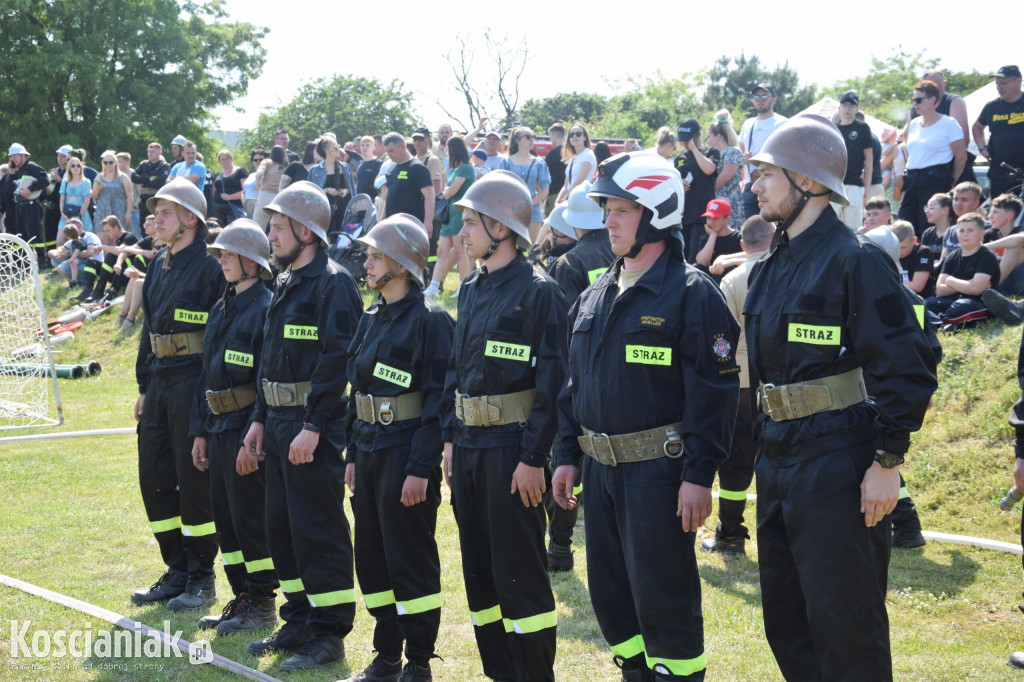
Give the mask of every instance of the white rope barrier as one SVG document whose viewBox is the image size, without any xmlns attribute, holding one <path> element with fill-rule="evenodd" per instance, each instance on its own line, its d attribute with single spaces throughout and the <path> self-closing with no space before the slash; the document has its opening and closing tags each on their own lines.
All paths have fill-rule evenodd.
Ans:
<svg viewBox="0 0 1024 682">
<path fill-rule="evenodd" d="M 12 436 L 0 438 L 0 444 L 18 442 L 85 437 L 119 435 L 134 435 L 137 430 L 133 427 L 104 429 L 82 431 Z"/>
</svg>

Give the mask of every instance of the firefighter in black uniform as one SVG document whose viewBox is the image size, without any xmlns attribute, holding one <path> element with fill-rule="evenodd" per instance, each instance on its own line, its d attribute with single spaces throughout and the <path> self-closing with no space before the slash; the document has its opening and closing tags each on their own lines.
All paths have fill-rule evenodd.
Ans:
<svg viewBox="0 0 1024 682">
<path fill-rule="evenodd" d="M 47 263 L 42 230 L 42 211 L 40 200 L 48 186 L 47 170 L 29 160 L 30 155 L 23 145 L 14 142 L 9 149 L 8 173 L 0 182 L 0 220 L 6 232 L 15 234 L 34 246 L 40 267 Z"/>
<path fill-rule="evenodd" d="M 764 219 L 778 223 L 769 255 L 752 265 L 744 311 L 752 387 L 757 382 L 760 413 L 755 420 L 759 564 L 766 635 L 783 675 L 790 680 L 885 680 L 893 678 L 885 602 L 890 541 L 890 515 L 900 493 L 899 467 L 936 387 L 935 360 L 909 298 L 905 296 L 884 251 L 840 222 L 828 201 L 846 204 L 842 186 L 847 164 L 844 142 L 836 126 L 817 115 L 795 116 L 774 132 L 751 162 L 759 166 L 760 176 L 753 186 Z"/>
<path fill-rule="evenodd" d="M 264 209 L 271 215 L 269 236 L 276 264 L 281 270 L 264 329 L 257 399 L 244 445 L 255 457 L 266 457 L 267 529 L 271 555 L 286 602 L 281 609 L 284 627 L 263 640 L 250 643 L 247 650 L 256 656 L 275 651 L 296 652 L 281 664 L 283 671 L 327 665 L 344 658 L 343 637 L 351 630 L 355 612 L 352 546 L 348 521 L 344 514 L 344 463 L 341 454 L 347 443 L 345 424 L 348 349 L 362 313 L 362 302 L 353 277 L 326 256 L 331 207 L 321 188 L 304 180 L 287 187 Z"/>
<path fill-rule="evenodd" d="M 219 635 L 247 631 L 276 623 L 275 592 L 278 584 L 266 538 L 264 469 L 250 453 L 239 448 L 256 394 L 256 379 L 261 352 L 262 332 L 272 293 L 263 282 L 273 278 L 268 261 L 272 253 L 266 235 L 256 222 L 243 218 L 233 221 L 206 250 L 218 260 L 228 285 L 222 298 L 211 309 L 204 339 L 203 371 L 193 403 L 191 432 L 195 434 L 192 451 L 193 464 L 201 471 L 209 470 L 213 511 L 226 575 L 234 596 L 219 614 L 200 618 L 199 629 L 217 629 Z"/>
<path fill-rule="evenodd" d="M 171 168 L 169 164 L 161 158 L 162 152 L 162 146 L 156 142 L 151 142 L 147 148 L 147 160 L 140 163 L 131 176 L 132 182 L 140 186 L 139 193 L 141 197 L 145 198 L 156 194 L 158 190 L 166 184 Z M 139 227 L 141 231 L 147 215 L 149 216 L 148 199 L 139 202 Z"/>
<path fill-rule="evenodd" d="M 142 495 L 148 518 L 168 569 L 152 587 L 134 592 L 130 599 L 137 605 L 167 600 L 171 610 L 197 609 L 216 600 L 213 564 L 218 548 L 211 502 L 208 475 L 192 466 L 192 435 L 190 428 L 191 405 L 202 368 L 203 337 L 208 315 L 224 288 L 224 281 L 217 261 L 206 252 L 205 200 L 194 184 L 184 180 L 167 185 L 150 201 L 149 208 L 156 216 L 156 237 L 168 245 L 154 258 L 143 287 L 144 322 L 136 365 L 139 394 L 134 413 L 138 424 L 139 473 Z"/>
<path fill-rule="evenodd" d="M 443 308 L 422 295 L 430 243 L 422 223 L 412 215 L 399 213 L 377 224 L 359 242 L 366 247 L 367 288 L 378 291 L 381 299 L 362 317 L 350 350 L 348 376 L 354 398 L 349 401 L 346 480 L 353 494 L 355 566 L 366 607 L 376 619 L 373 643 L 377 656 L 366 670 L 349 678 L 348 682 L 423 682 L 431 679 L 430 664 L 440 624 L 440 564 L 435 536 L 437 510 L 440 504 L 441 448 L 440 403 L 455 325 Z M 403 671 L 401 663 L 403 639 L 408 663 Z"/>
<path fill-rule="evenodd" d="M 585 520 L 590 595 L 601 630 L 626 681 L 703 680 L 706 666 L 699 580 L 694 549 L 695 533 L 711 512 L 711 488 L 718 466 L 728 455 L 737 406 L 739 377 L 734 355 L 739 329 L 720 291 L 705 274 L 685 263 L 679 231 L 684 193 L 681 179 L 666 160 L 649 153 L 619 154 L 602 163 L 588 196 L 604 205 L 612 251 L 620 258 L 581 295 L 568 316 L 571 330 L 568 378 L 559 399 L 559 443 L 553 487 L 556 501 L 567 507 L 575 504 L 571 488 L 584 452 L 583 483 L 587 501 Z"/>
<path fill-rule="evenodd" d="M 545 512 L 541 505 L 545 484 L 545 465 L 557 428 L 554 403 L 564 377 L 566 301 L 556 282 L 529 264 L 519 250 L 528 248 L 531 199 L 521 180 L 511 172 L 496 169 L 477 181 L 455 207 L 462 212 L 464 225 L 460 233 L 469 256 L 485 262 L 465 280 L 459 298 L 455 343 L 448 370 L 443 404 L 446 478 L 451 487 L 459 531 L 468 604 L 486 677 L 519 682 L 553 680 L 557 617 L 547 569 L 544 542 Z"/>
<path fill-rule="evenodd" d="M 549 272 L 562 289 L 570 306 L 574 304 L 584 290 L 596 281 L 617 258 L 612 252 L 601 207 L 587 196 L 590 186 L 590 182 L 583 182 L 572 190 L 567 201 L 560 209 L 560 217 L 566 229 L 572 231 L 577 241 L 576 246 L 558 258 L 552 266 Z M 571 571 L 574 565 L 571 544 L 573 531 L 577 520 L 579 505 L 566 510 L 556 503 L 550 490 L 545 493 L 545 504 L 550 518 L 548 555 L 549 571 Z M 582 504 L 582 487 L 577 480 L 574 490 L 578 503 Z M 559 210 L 557 206 L 552 212 L 552 217 Z"/>
</svg>

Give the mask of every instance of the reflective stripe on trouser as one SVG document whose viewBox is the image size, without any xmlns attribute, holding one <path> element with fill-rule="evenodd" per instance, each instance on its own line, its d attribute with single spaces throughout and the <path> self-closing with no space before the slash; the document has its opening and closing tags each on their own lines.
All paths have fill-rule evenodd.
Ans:
<svg viewBox="0 0 1024 682">
<path fill-rule="evenodd" d="M 402 489 L 407 475 L 405 471 L 411 445 L 408 443 L 372 452 L 359 449 L 356 454 L 355 491 L 353 495 L 355 567 L 366 606 L 376 620 L 373 639 L 373 649 L 390 660 L 401 656 L 404 639 L 406 659 L 424 662 L 433 656 L 440 623 L 441 606 L 440 563 L 435 537 L 437 510 L 440 504 L 440 467 L 435 467 L 428 478 L 425 501 L 408 507 L 401 504 Z"/>
<path fill-rule="evenodd" d="M 271 407 L 265 427 L 267 535 L 271 554 L 286 601 L 279 614 L 285 621 L 306 624 L 314 635 L 335 635 L 344 637 L 351 630 L 355 612 L 352 548 L 349 525 L 344 513 L 344 464 L 341 454 L 345 441 L 343 421 L 330 420 L 321 433 L 311 462 L 295 466 L 288 461 L 289 446 L 302 427 L 301 419 L 285 419 Z M 292 592 L 299 578 L 304 591 Z"/>
<path fill-rule="evenodd" d="M 518 494 L 509 495 L 509 484 L 522 452 L 518 447 L 469 448 L 455 445 L 453 457 L 453 498 L 458 524 L 468 605 L 475 624 L 474 630 L 485 675 L 493 679 L 522 680 L 554 680 L 553 667 L 556 646 L 555 605 L 547 572 L 544 539 L 545 513 L 542 507 L 524 507 Z"/>
<path fill-rule="evenodd" d="M 892 680 L 889 629 L 885 603 L 891 532 L 889 518 L 869 529 L 860 510 L 861 480 L 873 461 L 874 449 L 870 426 L 853 435 L 849 447 L 803 461 L 778 466 L 763 452 L 757 461 L 757 537 L 765 633 L 784 678 L 794 680 L 881 680 Z"/>
<path fill-rule="evenodd" d="M 214 561 L 218 550 L 218 540 L 214 528 L 208 474 L 194 468 L 191 455 L 192 438 L 188 437 L 189 415 L 199 375 L 190 369 L 194 375 L 163 377 L 152 374 L 147 387 L 143 413 L 137 428 L 139 456 L 138 462 L 140 487 L 147 515 L 159 546 L 164 563 L 173 570 L 192 573 L 212 574 Z"/>
<path fill-rule="evenodd" d="M 616 467 L 603 465 L 588 457 L 583 464 L 583 482 L 587 495 L 587 507 L 584 519 L 586 532 L 588 577 L 591 599 L 602 634 L 617 654 L 620 648 L 634 655 L 644 650 L 648 666 L 662 662 L 658 670 L 689 680 L 703 680 L 705 666 L 700 584 L 694 551 L 695 533 L 684 533 L 676 513 L 683 461 L 666 458 L 630 463 Z"/>
<path fill-rule="evenodd" d="M 749 532 L 744 523 L 744 513 L 747 500 L 746 495 L 753 478 L 755 448 L 752 431 L 754 408 L 752 391 L 748 388 L 741 388 L 740 392 L 737 415 L 729 457 L 719 467 L 719 519 L 716 529 L 716 538 L 750 537 Z"/>
<path fill-rule="evenodd" d="M 639 657 L 643 657 L 644 665 L 656 672 L 685 678 L 699 672 L 701 677 L 706 666 L 706 655 L 702 654 L 696 658 L 682 660 L 659 658 L 647 656 L 644 641 L 642 635 L 637 635 L 627 640 L 610 646 L 612 653 L 625 659 L 635 659 L 639 662 Z"/>
<path fill-rule="evenodd" d="M 278 584 L 266 537 L 265 502 L 265 465 L 261 464 L 257 471 L 244 476 L 238 474 L 235 466 L 242 429 L 227 429 L 217 433 L 209 433 L 207 441 L 207 452 L 214 517 L 219 537 L 225 573 L 235 595 L 245 592 L 260 599 L 273 597 Z"/>
</svg>

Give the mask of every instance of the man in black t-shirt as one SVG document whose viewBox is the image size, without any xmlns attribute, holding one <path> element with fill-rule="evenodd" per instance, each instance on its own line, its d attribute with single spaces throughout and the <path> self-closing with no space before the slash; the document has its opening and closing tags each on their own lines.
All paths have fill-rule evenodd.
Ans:
<svg viewBox="0 0 1024 682">
<path fill-rule="evenodd" d="M 706 225 L 707 241 L 695 258 L 698 268 L 713 278 L 719 285 L 724 273 L 714 274 L 710 273 L 709 266 L 717 260 L 719 256 L 730 254 L 738 254 L 743 252 L 739 231 L 731 229 L 729 225 L 731 216 L 731 205 L 726 199 L 716 198 L 708 202 L 706 211 L 701 215 L 707 219 Z"/>
<path fill-rule="evenodd" d="M 543 159 L 548 167 L 551 180 L 548 196 L 545 200 L 544 207 L 544 215 L 547 216 L 555 206 L 556 200 L 564 184 L 566 165 L 562 160 L 563 145 L 565 140 L 565 125 L 560 121 L 549 126 L 548 131 L 549 137 L 552 147 Z"/>
<path fill-rule="evenodd" d="M 845 193 L 849 201 L 849 206 L 841 206 L 834 204 L 837 214 L 845 224 L 856 227 L 863 224 L 863 212 L 866 194 L 865 189 L 872 184 L 874 157 L 870 129 L 866 123 L 857 120 L 856 116 L 859 109 L 859 98 L 856 92 L 848 91 L 840 97 L 838 128 L 843 137 L 847 151 L 847 167 L 843 182 Z"/>
<path fill-rule="evenodd" d="M 1022 180 L 1011 177 L 1001 166 L 1002 162 L 1018 168 L 1024 168 L 1024 97 L 1022 91 L 1021 71 L 1015 64 L 1001 67 L 994 75 L 999 96 L 985 105 L 972 127 L 973 136 L 981 154 L 990 161 L 988 176 L 991 186 L 991 197 L 999 196 Z M 984 130 L 989 127 L 989 139 L 986 146 Z"/>
<path fill-rule="evenodd" d="M 104 253 L 104 261 L 98 269 L 95 285 L 90 294 L 87 288 L 78 296 L 87 302 L 91 300 L 98 300 L 103 297 L 108 284 L 111 286 L 111 296 L 115 295 L 127 286 L 128 279 L 122 273 L 126 256 L 121 250 L 120 246 L 131 246 L 138 243 L 138 238 L 133 234 L 124 230 L 117 216 L 110 215 L 103 218 L 101 222 L 104 234 L 111 245 L 102 245 L 97 248 Z"/>
<path fill-rule="evenodd" d="M 701 127 L 697 121 L 691 118 L 680 122 L 677 131 L 677 140 L 685 151 L 674 158 L 674 166 L 682 177 L 685 191 L 685 198 L 682 224 L 685 243 L 685 260 L 692 264 L 707 238 L 704 230 L 705 219 L 702 215 L 709 201 L 715 198 L 715 184 L 717 177 L 717 167 L 718 150 L 711 148 L 701 149 L 697 143 L 700 139 Z"/>
<path fill-rule="evenodd" d="M 400 133 L 392 132 L 385 136 L 383 141 L 387 155 L 396 165 L 386 175 L 387 192 L 384 217 L 404 213 L 412 215 L 428 226 L 428 232 L 432 233 L 432 219 L 434 211 L 435 195 L 431 174 L 424 164 L 412 157 L 405 145 L 404 137 Z"/>
<path fill-rule="evenodd" d="M 936 278 L 935 265 L 938 255 L 927 246 L 918 244 L 913 225 L 907 221 L 900 220 L 893 224 L 890 229 L 899 241 L 899 262 L 902 280 L 906 287 L 923 298 L 927 298 L 935 295 L 935 284 Z"/>
<path fill-rule="evenodd" d="M 941 326 L 943 331 L 954 331 L 971 326 L 989 317 L 989 312 L 981 297 L 984 291 L 999 284 L 1000 276 L 999 262 L 994 254 L 982 244 L 985 220 L 980 213 L 968 213 L 958 219 L 957 234 L 962 248 L 951 252 L 944 262 L 936 286 L 936 295 L 925 300 L 928 322 L 935 327 Z"/>
</svg>

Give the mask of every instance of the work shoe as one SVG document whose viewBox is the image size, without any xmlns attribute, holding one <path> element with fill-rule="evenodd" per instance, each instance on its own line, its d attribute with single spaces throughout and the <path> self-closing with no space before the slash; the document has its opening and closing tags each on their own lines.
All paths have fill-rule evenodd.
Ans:
<svg viewBox="0 0 1024 682">
<path fill-rule="evenodd" d="M 289 672 L 298 670 L 323 667 L 342 660 L 345 655 L 343 642 L 341 637 L 336 635 L 316 635 L 292 656 L 281 663 L 281 672 Z"/>
<path fill-rule="evenodd" d="M 1010 326 L 1020 325 L 1024 320 L 1024 314 L 1020 305 L 1004 296 L 995 290 L 990 288 L 981 293 L 982 302 L 985 304 L 989 311 Z"/>
<path fill-rule="evenodd" d="M 1007 665 L 1010 667 L 1018 669 L 1024 669 L 1024 652 L 1015 652 L 1008 658 Z"/>
<path fill-rule="evenodd" d="M 717 537 L 705 539 L 700 546 L 702 550 L 723 555 L 745 555 L 745 538 L 739 536 L 733 537 Z"/>
<path fill-rule="evenodd" d="M 215 575 L 189 577 L 188 583 L 183 593 L 167 602 L 167 609 L 174 611 L 182 611 L 199 609 L 214 603 L 216 600 Z"/>
<path fill-rule="evenodd" d="M 222 635 L 251 631 L 274 625 L 278 622 L 275 598 L 260 599 L 244 593 L 240 598 L 240 604 L 229 619 L 221 620 L 217 628 L 217 634 Z"/>
<path fill-rule="evenodd" d="M 306 645 L 313 637 L 305 624 L 286 622 L 282 627 L 265 638 L 261 640 L 251 642 L 247 645 L 246 649 L 249 654 L 259 657 L 269 653 L 280 651 L 297 651 Z"/>
<path fill-rule="evenodd" d="M 397 682 L 402 671 L 401 655 L 399 655 L 396 661 L 387 661 L 383 655 L 378 654 L 366 669 L 359 673 L 351 676 L 342 682 Z"/>
<path fill-rule="evenodd" d="M 428 298 L 436 300 L 440 296 L 439 285 L 435 282 L 431 281 L 430 283 L 424 291 L 424 296 Z"/>
<path fill-rule="evenodd" d="M 403 669 L 401 674 L 398 678 L 397 682 L 428 682 L 432 681 L 432 673 L 428 662 L 418 662 L 410 660 Z"/>
<path fill-rule="evenodd" d="M 183 593 L 188 581 L 188 573 L 175 571 L 169 569 L 148 589 L 140 589 L 133 592 L 130 597 L 130 601 L 137 606 L 153 603 L 167 601 Z"/>
<path fill-rule="evenodd" d="M 620 668 L 622 676 L 622 682 L 652 682 L 654 678 L 653 671 L 648 668 L 645 663 L 640 663 L 643 657 L 639 656 L 629 658 L 625 658 L 616 654 L 613 658 L 613 662 Z"/>
<path fill-rule="evenodd" d="M 574 560 L 571 546 L 561 545 L 552 541 L 547 549 L 548 568 L 549 572 L 568 572 L 573 570 L 574 566 Z"/>
<path fill-rule="evenodd" d="M 244 602 L 247 594 L 243 593 L 228 602 L 219 614 L 213 615 L 208 615 L 201 618 L 198 623 L 198 628 L 202 630 L 217 629 L 220 623 L 231 619 Z"/>
<path fill-rule="evenodd" d="M 897 530 L 893 532 L 891 543 L 893 547 L 909 549 L 925 546 L 926 541 L 920 529 L 913 530 Z"/>
</svg>

